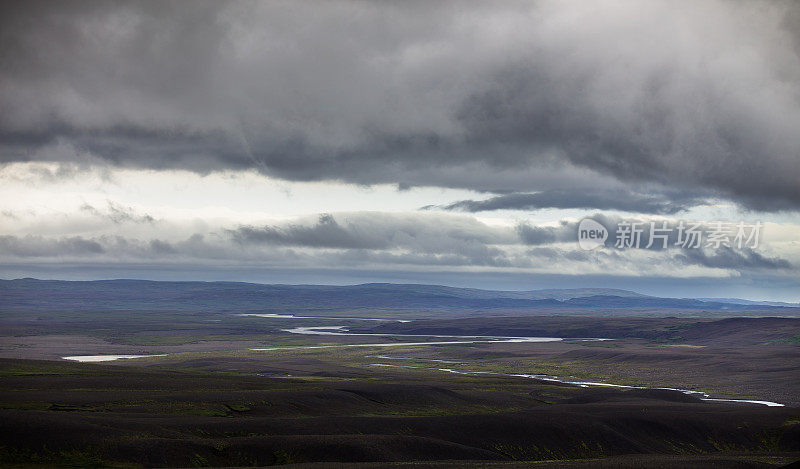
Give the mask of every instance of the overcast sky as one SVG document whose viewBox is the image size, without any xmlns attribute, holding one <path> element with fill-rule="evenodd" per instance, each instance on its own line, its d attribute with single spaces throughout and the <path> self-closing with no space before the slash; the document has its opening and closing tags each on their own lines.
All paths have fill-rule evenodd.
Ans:
<svg viewBox="0 0 800 469">
<path fill-rule="evenodd" d="M 800 3 L 793 1 L 528 1 L 524 2 L 64 1 L 0 3 L 0 276 L 77 279 L 124 278 L 239 280 L 272 283 L 351 283 L 386 281 L 510 289 L 606 286 L 668 296 L 735 297 L 800 301 Z M 612 227 L 621 221 L 701 222 L 762 223 L 756 247 L 682 248 L 671 240 L 667 249 L 579 249 L 576 224 L 588 215 Z"/>
</svg>

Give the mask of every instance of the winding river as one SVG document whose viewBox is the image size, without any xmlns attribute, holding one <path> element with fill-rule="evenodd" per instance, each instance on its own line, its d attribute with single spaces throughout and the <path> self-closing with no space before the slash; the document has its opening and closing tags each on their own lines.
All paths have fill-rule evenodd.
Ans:
<svg viewBox="0 0 800 469">
<path fill-rule="evenodd" d="M 253 351 L 269 351 L 303 349 L 319 349 L 343 347 L 396 347 L 484 343 L 535 343 L 569 341 L 602 341 L 614 339 L 590 338 L 567 339 L 552 337 L 521 337 L 474 335 L 444 335 L 428 334 L 424 335 L 381 333 L 351 333 L 346 326 L 307 326 L 282 329 L 282 331 L 294 334 L 326 336 L 363 336 L 374 337 L 447 339 L 418 342 L 381 342 L 369 343 L 249 348 Z M 523 378 L 562 383 L 585 387 L 593 386 L 632 389 L 644 389 L 677 391 L 698 398 L 702 401 L 766 405 L 772 407 L 784 407 L 781 403 L 759 400 L 712 398 L 706 392 L 676 388 L 623 385 L 610 383 L 578 380 L 538 374 L 522 374 L 491 372 L 465 369 L 429 367 L 372 362 L 371 366 L 405 368 L 437 371 L 462 375 L 480 375 L 504 377 Z M 161 357 L 167 354 L 153 354 L 151 355 L 89 355 L 60 357 L 63 359 L 82 362 L 99 362 L 150 357 Z M 409 322 L 404 320 L 398 320 L 363 318 L 341 318 L 287 315 L 283 314 L 241 314 L 238 316 L 251 316 L 282 319 L 300 319 L 353 320 L 396 322 Z M 380 355 L 372 355 L 367 357 L 383 360 L 405 360 L 428 361 L 446 364 L 465 364 L 463 361 Z"/>
<path fill-rule="evenodd" d="M 311 327 L 298 327 L 281 330 L 292 334 L 338 336 L 371 336 L 405 338 L 420 338 L 424 337 L 452 339 L 460 339 L 456 340 L 417 342 L 391 342 L 310 346 L 291 346 L 283 347 L 251 348 L 252 351 L 263 351 L 297 349 L 316 349 L 342 347 L 386 347 L 484 343 L 524 343 L 569 341 L 602 341 L 614 339 L 590 338 L 569 339 L 549 337 L 516 337 L 473 335 L 425 335 L 374 333 L 357 333 L 349 332 L 346 326 L 313 326 Z M 517 374 L 446 368 L 427 367 L 381 363 L 374 363 L 370 366 L 406 368 L 431 370 L 463 375 L 487 375 L 491 376 L 523 378 L 562 383 L 585 387 L 609 387 L 629 389 L 644 389 L 677 391 L 698 398 L 702 401 L 764 405 L 772 407 L 783 407 L 783 404 L 769 401 L 758 400 L 711 398 L 709 394 L 699 391 L 676 388 L 637 386 L 561 378 L 555 376 L 534 374 Z M 449 363 L 464 363 L 457 361 L 430 359 L 419 359 L 411 357 L 394 357 L 383 355 L 371 356 L 372 357 L 386 360 L 393 359 L 408 359 Z"/>
<path fill-rule="evenodd" d="M 455 340 L 416 342 L 390 342 L 355 344 L 344 344 L 313 346 L 294 346 L 259 348 L 251 348 L 252 351 L 262 351 L 292 349 L 309 349 L 355 347 L 388 347 L 434 345 L 463 344 L 497 342 L 501 343 L 546 342 L 562 341 L 562 338 L 540 337 L 513 337 L 470 335 L 423 335 L 380 333 L 357 333 L 349 332 L 346 326 L 313 326 L 311 327 L 298 327 L 287 329 L 282 329 L 282 331 L 295 334 L 335 336 L 367 336 L 409 338 L 422 338 L 426 337 L 450 339 L 460 339 Z M 598 340 L 596 339 L 584 339 L 588 340 Z"/>
<path fill-rule="evenodd" d="M 740 403 L 753 404 L 759 404 L 774 407 L 783 407 L 783 404 L 768 401 L 756 400 L 711 398 L 707 393 L 700 391 L 688 390 L 676 388 L 662 387 L 654 387 L 623 385 L 600 382 L 584 381 L 560 378 L 548 375 L 528 374 L 518 374 L 465 370 L 446 368 L 439 368 L 389 364 L 379 363 L 374 363 L 370 366 L 412 368 L 438 371 L 464 375 L 481 375 L 524 378 L 569 384 L 585 387 L 595 386 L 600 387 L 609 387 L 631 389 L 666 390 L 680 392 L 684 394 L 696 397 L 703 401 Z"/>
</svg>

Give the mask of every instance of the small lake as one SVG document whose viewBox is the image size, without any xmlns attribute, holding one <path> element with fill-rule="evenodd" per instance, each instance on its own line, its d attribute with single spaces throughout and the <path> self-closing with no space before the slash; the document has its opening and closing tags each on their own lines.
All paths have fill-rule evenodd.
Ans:
<svg viewBox="0 0 800 469">
<path fill-rule="evenodd" d="M 81 362 L 104 362 L 122 359 L 131 359 L 151 357 L 159 357 L 168 355 L 166 354 L 153 354 L 151 355 L 92 355 L 70 356 L 61 357 L 62 359 Z"/>
<path fill-rule="evenodd" d="M 289 319 L 312 319 L 335 320 L 373 321 L 382 322 L 394 322 L 407 323 L 411 320 L 393 319 L 369 318 L 355 317 L 337 317 L 315 316 L 298 316 L 291 314 L 261 313 L 241 313 L 236 316 L 247 317 L 261 317 L 266 318 Z"/>
</svg>

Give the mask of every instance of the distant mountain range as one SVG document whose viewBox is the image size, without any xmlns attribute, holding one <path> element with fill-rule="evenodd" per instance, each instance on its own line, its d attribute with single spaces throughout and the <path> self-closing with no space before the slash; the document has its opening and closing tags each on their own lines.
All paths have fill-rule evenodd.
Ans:
<svg viewBox="0 0 800 469">
<path fill-rule="evenodd" d="M 539 314 L 600 310 L 606 312 L 629 311 L 696 311 L 735 312 L 752 310 L 773 311 L 777 314 L 797 314 L 799 305 L 795 304 L 729 299 L 686 299 L 653 297 L 626 290 L 597 288 L 518 291 L 498 291 L 430 285 L 377 283 L 347 286 L 307 285 L 270 285 L 234 282 L 170 282 L 135 280 L 70 281 L 26 279 L 0 280 L 0 310 L 17 312 L 102 310 L 113 311 L 208 311 L 231 312 L 329 312 L 369 310 L 421 312 L 428 311 L 497 311 Z"/>
<path fill-rule="evenodd" d="M 800 303 L 795 303 L 771 301 L 759 301 L 747 300 L 735 298 L 696 298 L 701 301 L 721 303 L 726 303 L 742 305 L 761 305 L 770 306 L 795 307 L 800 307 Z"/>
</svg>

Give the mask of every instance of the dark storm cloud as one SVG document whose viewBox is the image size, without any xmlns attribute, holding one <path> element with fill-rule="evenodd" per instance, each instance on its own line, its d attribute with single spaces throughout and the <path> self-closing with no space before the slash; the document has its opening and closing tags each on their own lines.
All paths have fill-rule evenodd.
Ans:
<svg viewBox="0 0 800 469">
<path fill-rule="evenodd" d="M 717 249 L 680 249 L 677 254 L 670 254 L 675 250 L 666 251 L 665 259 L 681 266 L 694 265 L 717 269 L 735 270 L 741 273 L 756 270 L 768 270 L 787 271 L 793 269 L 793 265 L 786 259 L 765 256 L 751 249 L 735 249 L 723 246 Z M 602 262 L 607 262 L 618 264 L 625 260 L 625 251 L 619 250 L 584 251 L 572 249 L 564 249 L 553 247 L 536 247 L 528 251 L 531 256 L 542 258 L 554 263 L 562 263 L 566 261 L 584 262 L 588 264 L 596 264 Z"/>
<path fill-rule="evenodd" d="M 526 245 L 534 245 L 534 246 L 566 242 L 573 243 L 577 243 L 578 229 L 579 222 L 562 220 L 556 225 L 532 225 L 526 222 L 519 223 L 516 227 L 516 232 L 521 242 Z M 635 221 L 645 224 L 645 221 L 637 219 L 633 220 L 621 217 L 596 213 L 589 217 L 602 225 L 607 229 L 609 234 L 606 243 L 606 247 L 610 247 L 614 245 L 617 227 L 620 222 L 625 221 Z"/>
<path fill-rule="evenodd" d="M 473 263 L 483 265 L 504 254 L 494 245 L 509 245 L 519 242 L 513 230 L 505 228 L 493 228 L 471 218 L 438 215 L 392 214 L 364 212 L 360 213 L 332 215 L 322 214 L 316 222 L 296 223 L 282 225 L 244 226 L 228 231 L 233 240 L 244 246 L 290 246 L 304 248 L 336 248 L 353 250 L 347 256 L 368 256 L 374 260 L 379 256 L 366 251 L 381 251 L 402 250 L 407 252 L 404 257 L 409 258 L 408 252 L 415 255 L 415 259 L 423 259 L 427 256 L 448 256 L 452 259 L 461 258 L 457 265 Z M 395 259 L 399 256 L 387 252 L 380 255 L 388 259 Z"/>
<path fill-rule="evenodd" d="M 0 261 L 4 265 L 17 262 L 39 263 L 51 261 L 125 265 L 140 262 L 193 265 L 207 264 L 211 268 L 229 265 L 261 265 L 274 268 L 401 268 L 456 268 L 555 269 L 562 274 L 620 270 L 627 272 L 660 269 L 662 275 L 681 271 L 688 265 L 746 273 L 769 270 L 782 275 L 796 275 L 796 266 L 785 259 L 751 249 L 727 247 L 689 249 L 675 246 L 671 238 L 667 248 L 613 249 L 614 228 L 610 229 L 610 240 L 605 249 L 581 251 L 576 240 L 577 223 L 568 221 L 546 226 L 523 224 L 513 227 L 492 227 L 470 217 L 441 214 L 394 214 L 367 212 L 330 214 L 292 223 L 239 227 L 215 233 L 195 234 L 187 238 L 158 236 L 150 238 L 102 235 L 89 238 L 78 236 L 0 236 Z M 595 219 L 610 227 L 626 219 L 596 215 Z"/>
<path fill-rule="evenodd" d="M 0 237 L 0 253 L 20 257 L 72 256 L 99 255 L 105 253 L 104 247 L 96 240 L 79 237 L 64 237 L 57 239 L 53 239 L 30 235 L 23 237 L 5 235 Z"/>
<path fill-rule="evenodd" d="M 618 251 L 593 251 L 569 250 L 551 247 L 537 247 L 529 250 L 528 253 L 532 256 L 545 259 L 550 262 L 562 262 L 565 260 L 588 263 L 609 262 L 619 262 L 624 260 L 624 255 Z"/>
<path fill-rule="evenodd" d="M 736 250 L 729 247 L 722 247 L 712 251 L 697 249 L 684 249 L 681 254 L 676 255 L 674 259 L 686 264 L 695 264 L 713 268 L 732 269 L 736 270 L 753 269 L 767 269 L 771 270 L 780 269 L 791 269 L 792 265 L 787 260 L 775 257 L 767 257 L 757 252 L 750 249 L 742 250 Z"/>
<path fill-rule="evenodd" d="M 620 254 L 629 251 L 663 252 L 679 264 L 743 271 L 754 269 L 794 269 L 793 265 L 784 258 L 766 256 L 757 251 L 763 246 L 765 227 L 757 222 L 706 222 L 687 220 L 672 220 L 624 217 L 595 214 L 590 217 L 609 230 L 604 250 L 594 251 L 600 256 L 617 256 L 615 260 L 621 260 Z M 537 226 L 522 222 L 515 227 L 521 244 L 537 247 L 530 249 L 530 253 L 556 260 L 582 260 L 586 252 L 549 246 L 560 243 L 577 243 L 579 222 L 562 221 L 556 225 Z M 621 224 L 627 224 L 630 229 L 641 230 L 639 245 L 617 247 L 617 241 L 622 237 Z M 716 232 L 722 237 L 720 243 L 713 241 L 710 235 Z M 691 239 L 690 231 L 698 232 L 697 245 Z M 611 257 L 595 257 L 595 260 L 611 259 Z M 658 235 L 650 242 L 652 233 Z M 659 237 L 666 236 L 666 240 Z"/>
<path fill-rule="evenodd" d="M 442 208 L 446 210 L 457 210 L 471 212 L 476 212 L 506 209 L 517 210 L 534 210 L 548 208 L 575 209 L 573 208 L 616 210 L 643 213 L 666 214 L 674 214 L 708 202 L 704 198 L 685 193 L 665 194 L 643 194 L 630 191 L 586 191 L 578 189 L 554 189 L 530 194 L 521 194 L 517 193 L 500 195 L 484 200 L 465 200 L 456 202 L 440 207 L 429 206 L 423 208 Z"/>
<path fill-rule="evenodd" d="M 541 245 L 572 241 L 576 240 L 577 224 L 562 222 L 558 227 L 544 226 L 534 226 L 524 223 L 517 225 L 517 232 L 522 242 L 528 245 Z"/>
<path fill-rule="evenodd" d="M 141 239 L 118 236 L 99 236 L 88 239 L 80 237 L 0 236 L 0 259 L 53 258 L 105 261 L 116 260 L 120 261 L 141 260 L 177 262 L 230 262 L 243 263 L 262 262 L 278 265 L 374 265 L 527 267 L 531 260 L 504 251 L 504 247 L 517 242 L 513 230 L 506 228 L 493 228 L 474 220 L 461 217 L 421 215 L 396 215 L 376 213 L 338 214 L 341 223 L 332 215 L 322 214 L 316 222 L 238 228 L 224 231 L 224 235 L 209 237 L 197 233 L 185 240 Z"/>
<path fill-rule="evenodd" d="M 142 223 L 152 223 L 156 221 L 154 217 L 146 213 L 142 214 L 137 213 L 132 207 L 128 207 L 117 204 L 111 201 L 107 201 L 107 206 L 105 210 L 99 209 L 89 204 L 83 204 L 80 208 L 80 210 L 98 217 L 105 218 L 116 224 L 125 222 Z"/>
<path fill-rule="evenodd" d="M 355 248 L 366 249 L 386 248 L 391 240 L 375 236 L 371 233 L 361 231 L 356 227 L 341 227 L 332 215 L 324 214 L 319 217 L 319 222 L 312 226 L 292 225 L 284 227 L 263 226 L 259 227 L 244 226 L 232 231 L 232 235 L 236 241 L 244 243 L 259 243 L 314 247 Z"/>
<path fill-rule="evenodd" d="M 208 242 L 202 234 L 196 234 L 184 240 L 169 242 L 157 238 L 147 241 L 129 237 L 104 235 L 87 238 L 79 236 L 70 236 L 52 237 L 29 235 L 25 236 L 14 236 L 10 235 L 0 236 L 0 257 L 5 259 L 12 258 L 24 259 L 37 258 L 61 259 L 67 262 L 77 260 L 84 262 L 126 262 L 169 258 L 174 261 L 205 260 L 222 260 L 241 261 L 247 258 L 242 252 L 224 244 Z"/>
<path fill-rule="evenodd" d="M 575 200 L 565 196 L 562 205 L 620 206 L 620 183 L 651 184 L 730 198 L 755 209 L 770 210 L 800 208 L 800 72 L 798 19 L 800 4 L 791 1 L 747 2 L 699 1 L 680 8 L 671 2 L 384 2 L 374 3 L 339 1 L 320 3 L 176 1 L 98 2 L 3 2 L 0 12 L 0 160 L 5 161 L 94 159 L 120 166 L 198 171 L 251 168 L 287 179 L 444 186 L 531 193 L 569 187 L 589 187 L 597 197 Z M 645 193 L 636 208 L 663 214 L 681 210 L 686 200 L 648 201 Z M 619 181 L 606 195 L 599 192 L 604 180 Z M 537 204 L 557 204 L 538 194 Z"/>
<path fill-rule="evenodd" d="M 149 246 L 154 253 L 166 255 L 173 254 L 177 253 L 177 250 L 173 247 L 171 243 L 161 240 L 155 239 L 150 241 Z"/>
</svg>

